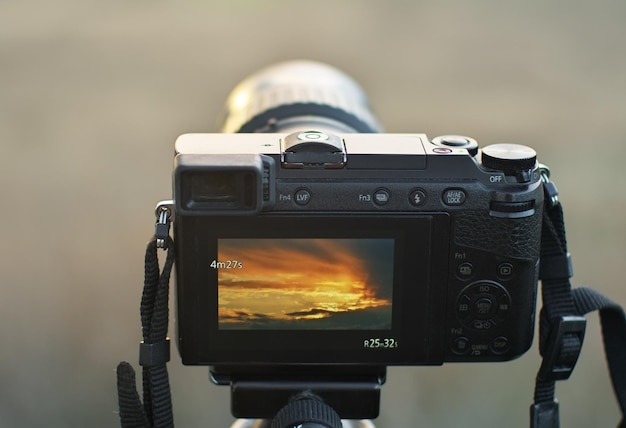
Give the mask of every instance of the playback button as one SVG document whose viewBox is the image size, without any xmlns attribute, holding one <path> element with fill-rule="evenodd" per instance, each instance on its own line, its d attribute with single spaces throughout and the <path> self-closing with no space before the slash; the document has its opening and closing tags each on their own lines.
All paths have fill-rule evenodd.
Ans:
<svg viewBox="0 0 626 428">
<path fill-rule="evenodd" d="M 513 275 L 513 265 L 509 263 L 501 263 L 497 268 L 497 275 L 502 279 L 510 279 Z"/>
</svg>

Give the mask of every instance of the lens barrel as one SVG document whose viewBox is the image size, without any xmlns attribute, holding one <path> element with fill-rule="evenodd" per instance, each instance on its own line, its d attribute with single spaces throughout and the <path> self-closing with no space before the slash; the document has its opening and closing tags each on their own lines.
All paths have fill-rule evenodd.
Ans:
<svg viewBox="0 0 626 428">
<path fill-rule="evenodd" d="M 311 61 L 299 60 L 279 63 L 261 70 L 245 79 L 233 89 L 227 100 L 219 131 L 227 133 L 274 132 L 293 132 L 304 129 L 314 129 L 322 131 L 348 133 L 352 132 L 367 133 L 381 132 L 381 127 L 371 112 L 366 95 L 359 85 L 350 77 L 337 69 L 322 63 Z"/>
</svg>

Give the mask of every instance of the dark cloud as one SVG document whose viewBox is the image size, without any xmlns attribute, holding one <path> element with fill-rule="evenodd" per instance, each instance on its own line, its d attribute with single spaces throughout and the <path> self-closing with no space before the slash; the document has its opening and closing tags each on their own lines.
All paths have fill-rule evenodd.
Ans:
<svg viewBox="0 0 626 428">
<path fill-rule="evenodd" d="M 226 322 L 220 322 L 220 329 L 255 330 L 387 330 L 391 329 L 391 305 L 349 311 L 333 312 L 315 308 L 309 310 L 293 312 L 288 314 L 293 319 L 281 319 L 264 316 L 260 314 L 252 314 L 240 317 L 230 316 Z M 294 318 L 310 315 L 316 315 L 321 313 L 328 315 L 322 318 Z M 222 316 L 221 321 L 227 320 Z"/>
<path fill-rule="evenodd" d="M 332 314 L 333 312 L 327 310 L 316 308 L 315 308 L 305 311 L 299 311 L 287 313 L 285 315 L 293 317 L 302 317 L 314 315 L 325 314 Z"/>
</svg>

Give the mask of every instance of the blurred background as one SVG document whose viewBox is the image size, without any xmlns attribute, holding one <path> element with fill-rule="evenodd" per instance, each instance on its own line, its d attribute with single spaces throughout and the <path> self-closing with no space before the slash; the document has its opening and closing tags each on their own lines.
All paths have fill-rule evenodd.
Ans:
<svg viewBox="0 0 626 428">
<path fill-rule="evenodd" d="M 522 143 L 536 148 L 541 162 L 550 166 L 564 204 L 569 242 L 575 267 L 574 285 L 591 285 L 626 305 L 626 289 L 623 283 L 626 252 L 626 167 L 626 2 L 621 0 L 485 1 L 392 1 L 182 0 L 178 1 L 6 0 L 0 4 L 0 339 L 0 427 L 118 427 L 115 368 L 120 359 L 136 364 L 141 333 L 138 310 L 143 280 L 143 252 L 153 230 L 155 202 L 170 198 L 173 141 L 180 133 L 212 131 L 227 95 L 238 81 L 260 68 L 280 60 L 306 58 L 330 63 L 354 77 L 367 91 L 374 111 L 387 132 L 424 132 L 431 136 L 454 133 L 472 136 L 484 145 L 501 142 Z M 539 358 L 535 347 L 516 362 L 497 364 L 461 364 L 438 367 L 390 368 L 377 427 L 526 427 Z M 581 359 L 570 381 L 557 386 L 563 427 L 611 427 L 620 419 L 604 359 L 597 315 L 592 315 Z M 170 367 L 175 421 L 179 427 L 229 427 L 229 388 L 210 385 L 207 368 L 183 367 L 174 352 Z"/>
</svg>

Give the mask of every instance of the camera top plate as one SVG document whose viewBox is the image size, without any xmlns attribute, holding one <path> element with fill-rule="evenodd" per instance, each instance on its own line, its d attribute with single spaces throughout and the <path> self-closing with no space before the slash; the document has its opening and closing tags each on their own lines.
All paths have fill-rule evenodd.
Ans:
<svg viewBox="0 0 626 428">
<path fill-rule="evenodd" d="M 403 170 L 426 169 L 426 154 L 437 154 L 436 146 L 429 144 L 425 134 L 338 134 L 337 137 L 344 141 L 345 149 L 348 159 L 345 169 L 398 169 Z M 263 154 L 279 158 L 283 152 L 284 142 L 291 134 L 184 134 L 177 138 L 175 149 L 177 154 L 246 154 L 254 153 Z M 460 148 L 448 148 L 444 154 L 468 155 L 467 151 Z"/>
<path fill-rule="evenodd" d="M 380 171 L 405 171 L 412 177 L 420 178 L 424 175 L 431 179 L 446 179 L 477 180 L 489 186 L 528 184 L 541 181 L 535 151 L 525 146 L 509 144 L 494 144 L 479 150 L 476 141 L 467 137 L 449 135 L 436 137 L 431 140 L 423 133 L 409 134 L 358 134 L 354 133 L 330 135 L 321 141 L 306 141 L 302 144 L 294 144 L 290 139 L 309 134 L 326 135 L 318 131 L 304 131 L 293 134 L 283 133 L 272 134 L 268 133 L 236 134 L 214 133 L 190 133 L 179 136 L 175 144 L 175 154 L 180 155 L 224 155 L 257 154 L 272 157 L 282 169 L 307 168 L 311 170 L 330 169 L 353 172 L 356 179 L 360 171 L 367 171 L 368 176 L 373 177 Z M 297 158 L 307 160 L 307 151 L 311 154 L 309 163 L 300 161 L 295 163 L 286 161 L 293 147 L 297 147 Z M 322 149 L 327 150 L 330 161 L 320 161 Z M 287 176 L 293 174 L 285 171 L 281 175 Z M 519 153 L 523 153 L 523 159 L 519 159 Z M 295 176 L 303 177 L 301 172 Z M 339 158 L 330 157 L 339 154 Z"/>
</svg>

